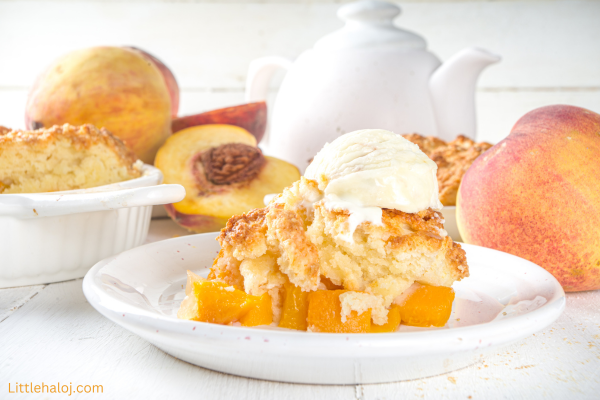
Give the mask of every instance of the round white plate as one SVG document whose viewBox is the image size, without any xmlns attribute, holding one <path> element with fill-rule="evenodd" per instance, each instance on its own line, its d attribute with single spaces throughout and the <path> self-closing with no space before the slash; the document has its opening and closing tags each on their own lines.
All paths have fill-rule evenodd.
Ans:
<svg viewBox="0 0 600 400">
<path fill-rule="evenodd" d="M 176 312 L 183 297 L 187 268 L 205 276 L 220 248 L 215 239 L 217 232 L 170 239 L 138 247 L 100 262 L 89 271 L 83 282 L 84 293 L 91 305 L 106 317 L 172 355 L 190 363 L 210 369 L 247 377 L 279 381 L 318 384 L 342 384 L 375 383 L 414 379 L 441 374 L 470 365 L 498 347 L 528 336 L 546 327 L 558 318 L 565 306 L 564 292 L 554 277 L 537 265 L 512 255 L 472 245 L 462 245 L 466 250 L 471 276 L 455 284 L 456 298 L 450 320 L 445 328 L 417 328 L 402 326 L 398 332 L 381 334 L 331 334 L 302 332 L 269 327 L 250 328 L 220 325 L 176 319 Z"/>
</svg>

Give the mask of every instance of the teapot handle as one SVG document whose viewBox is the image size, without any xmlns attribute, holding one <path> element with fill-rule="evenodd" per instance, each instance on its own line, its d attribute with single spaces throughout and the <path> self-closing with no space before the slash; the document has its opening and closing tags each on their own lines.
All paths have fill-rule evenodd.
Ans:
<svg viewBox="0 0 600 400">
<path fill-rule="evenodd" d="M 245 92 L 245 101 L 248 102 L 264 101 L 267 97 L 269 83 L 274 72 L 280 68 L 288 70 L 292 66 L 292 61 L 286 58 L 278 56 L 269 56 L 256 59 L 251 62 L 248 69 Z"/>
</svg>

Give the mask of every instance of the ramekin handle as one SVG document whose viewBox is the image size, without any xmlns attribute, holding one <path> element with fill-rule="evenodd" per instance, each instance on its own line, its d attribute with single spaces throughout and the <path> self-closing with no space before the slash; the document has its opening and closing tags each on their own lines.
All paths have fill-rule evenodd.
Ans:
<svg viewBox="0 0 600 400">
<path fill-rule="evenodd" d="M 10 194 L 0 195 L 0 216 L 8 216 L 18 218 L 27 218 L 50 217 L 71 214 L 119 209 L 122 208 L 166 204 L 181 201 L 185 196 L 185 189 L 179 184 L 164 184 L 160 185 L 106 192 L 75 194 Z"/>
</svg>

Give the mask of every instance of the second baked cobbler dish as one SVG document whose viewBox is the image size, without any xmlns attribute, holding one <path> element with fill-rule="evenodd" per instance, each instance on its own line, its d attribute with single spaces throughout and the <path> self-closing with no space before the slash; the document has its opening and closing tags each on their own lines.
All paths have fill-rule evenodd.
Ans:
<svg viewBox="0 0 600 400">
<path fill-rule="evenodd" d="M 382 130 L 362 130 L 343 135 L 323 148 L 316 156 L 303 177 L 272 200 L 267 207 L 232 217 L 218 237 L 221 249 L 206 280 L 189 271 L 185 297 L 178 313 L 178 318 L 221 324 L 249 326 L 268 325 L 313 332 L 358 333 L 393 332 L 402 324 L 417 326 L 444 326 L 450 317 L 454 295 L 451 284 L 469 275 L 465 251 L 446 234 L 440 210 L 443 206 L 438 199 L 437 165 L 414 144 L 394 133 Z"/>
</svg>

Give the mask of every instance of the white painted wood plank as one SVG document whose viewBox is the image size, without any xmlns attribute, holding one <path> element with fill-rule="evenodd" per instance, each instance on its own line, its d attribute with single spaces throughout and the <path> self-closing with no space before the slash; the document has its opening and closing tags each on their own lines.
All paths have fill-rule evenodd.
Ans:
<svg viewBox="0 0 600 400">
<path fill-rule="evenodd" d="M 46 285 L 36 285 L 34 286 L 27 286 L 21 287 L 0 289 L 0 322 L 1 322 L 8 318 L 10 315 L 21 307 L 35 296 L 42 290 L 44 289 Z"/>
<path fill-rule="evenodd" d="M 84 298 L 81 288 L 81 279 L 51 285 L 0 325 L 0 335 L 2 342 L 0 349 L 0 382 L 5 394 L 9 383 L 71 382 L 75 384 L 102 384 L 104 393 L 96 397 L 110 399 L 165 399 L 188 398 L 215 399 L 295 399 L 302 400 L 310 398 L 345 399 L 354 399 L 354 387 L 318 386 L 285 384 L 242 378 L 211 371 L 177 360 L 132 334 L 115 325 L 95 311 Z M 26 395 L 21 398 L 40 398 Z"/>
<path fill-rule="evenodd" d="M 0 89 L 0 126 L 3 126 L 15 129 L 25 128 L 25 124 L 24 117 L 28 91 L 23 89 Z"/>
<path fill-rule="evenodd" d="M 321 36 L 342 24 L 334 17 L 338 5 L 292 4 L 228 4 L 150 3 L 40 2 L 0 2 L 0 37 L 10 39 L 0 41 L 0 53 L 3 59 L 15 60 L 15 63 L 1 63 L 0 68 L 0 87 L 27 87 L 32 84 L 34 77 L 49 63 L 60 55 L 79 48 L 101 45 L 136 45 L 160 57 L 174 72 L 182 87 L 189 88 L 240 88 L 244 86 L 247 66 L 253 58 L 271 54 L 295 57 Z M 27 20 L 28 29 L 22 29 L 22 20 Z M 55 21 L 69 21 L 62 24 Z"/>
<path fill-rule="evenodd" d="M 139 1 L 131 2 L 12 1 L 0 3 L 0 53 L 4 62 L 0 64 L 0 87 L 28 87 L 43 67 L 58 56 L 74 49 L 96 45 L 136 45 L 156 54 L 172 68 L 184 88 L 243 88 L 248 62 L 257 57 L 276 54 L 293 58 L 309 47 L 321 36 L 342 26 L 335 13 L 340 4 L 316 2 L 290 3 L 255 3 L 233 4 Z M 431 50 L 445 60 L 464 46 L 477 45 L 496 51 L 504 57 L 502 64 L 491 68 L 482 75 L 481 87 L 600 87 L 600 53 L 598 49 L 600 1 L 497 1 L 491 2 L 427 3 L 401 3 L 404 11 L 397 21 L 399 25 L 423 34 L 428 40 Z"/>
<path fill-rule="evenodd" d="M 567 294 L 566 311 L 551 327 L 512 345 L 476 365 L 441 376 L 405 382 L 381 385 L 362 385 L 358 390 L 361 399 L 405 398 L 474 399 L 597 399 L 600 389 L 600 291 Z"/>
<path fill-rule="evenodd" d="M 145 243 L 150 243 L 162 240 L 174 238 L 189 235 L 193 233 L 179 226 L 170 218 L 166 216 L 166 218 L 157 219 L 153 219 L 151 222 L 149 232 Z"/>
<path fill-rule="evenodd" d="M 184 90 L 181 94 L 180 115 L 190 115 L 202 112 L 245 103 L 243 90 L 239 89 L 239 90 L 225 92 L 203 91 L 190 91 Z"/>
<path fill-rule="evenodd" d="M 597 39 L 600 35 L 600 1 L 567 1 L 545 2 L 517 1 L 467 2 L 447 4 L 421 4 L 409 3 L 402 5 L 405 13 L 396 22 L 427 37 L 431 50 L 444 60 L 463 48 L 469 46 L 479 46 L 500 54 L 503 58 L 501 63 L 490 67 L 482 73 L 479 87 L 600 87 L 600 49 Z"/>
</svg>

